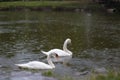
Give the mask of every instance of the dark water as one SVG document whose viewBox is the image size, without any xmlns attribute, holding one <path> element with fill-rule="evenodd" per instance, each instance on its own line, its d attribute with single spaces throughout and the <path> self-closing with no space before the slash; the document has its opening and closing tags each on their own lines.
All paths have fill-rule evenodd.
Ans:
<svg viewBox="0 0 120 80">
<path fill-rule="evenodd" d="M 69 45 L 69 49 L 73 52 L 73 57 L 69 64 L 71 64 L 66 66 L 64 65 L 59 63 L 55 63 L 56 67 L 54 71 L 54 73 L 62 76 L 65 75 L 71 75 L 74 77 L 78 77 L 79 72 L 86 71 L 90 71 L 95 68 L 98 67 L 113 68 L 111 69 L 119 70 L 120 64 L 119 59 L 120 61 L 120 15 L 115 14 L 99 13 L 85 13 L 59 12 L 35 12 L 26 11 L 22 12 L 0 12 L 0 80 L 50 80 L 48 79 L 53 80 L 53 79 L 42 76 L 41 73 L 42 71 L 37 72 L 33 72 L 19 69 L 13 64 L 26 62 L 34 60 L 39 60 L 44 62 L 45 60 L 45 55 L 44 55 L 39 51 L 43 50 L 47 51 L 54 48 L 62 48 L 64 40 L 67 38 L 71 38 L 73 44 Z"/>
</svg>

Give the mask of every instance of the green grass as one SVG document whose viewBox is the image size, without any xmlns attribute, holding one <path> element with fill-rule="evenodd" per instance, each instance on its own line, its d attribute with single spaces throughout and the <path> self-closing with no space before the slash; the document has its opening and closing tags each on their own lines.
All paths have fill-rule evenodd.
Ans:
<svg viewBox="0 0 120 80">
<path fill-rule="evenodd" d="M 120 73 L 111 71 L 109 71 L 108 74 L 105 75 L 101 74 L 97 75 L 92 75 L 90 79 L 91 80 L 120 80 Z"/>
<path fill-rule="evenodd" d="M 9 9 L 18 9 L 16 8 L 23 9 L 30 9 L 30 10 L 34 9 L 32 10 L 37 9 L 41 9 L 39 8 L 44 9 L 44 7 L 47 7 L 51 9 L 52 10 L 61 8 L 62 9 L 69 9 L 73 10 L 71 9 L 84 8 L 82 9 L 89 8 L 94 10 L 98 10 L 98 8 L 102 8 L 98 5 L 94 4 L 93 3 L 89 1 L 82 0 L 80 1 L 20 1 L 6 2 L 0 2 L 0 10 Z"/>
<path fill-rule="evenodd" d="M 24 7 L 41 7 L 45 6 L 58 7 L 60 6 L 65 7 L 79 7 L 80 5 L 80 3 L 76 1 L 27 1 L 29 2 L 25 1 L 27 2 L 20 1 L 16 1 L 14 2 L 0 2 L 0 7 L 4 7 L 2 8 L 7 7 L 21 7 L 19 6 Z M 81 2 L 81 4 L 82 4 L 82 3 Z"/>
<path fill-rule="evenodd" d="M 109 71 L 107 74 L 95 74 L 93 73 L 90 75 L 90 77 L 87 78 L 85 78 L 85 80 L 120 80 L 120 73 L 119 72 L 115 72 L 115 71 Z M 44 76 L 48 76 L 48 77 L 55 77 L 56 79 L 58 79 L 58 80 L 76 80 L 75 78 L 71 77 L 71 76 L 65 75 L 65 76 L 59 76 L 55 74 L 52 71 L 46 71 L 46 72 L 42 73 L 42 75 L 44 75 Z M 81 79 L 77 79 L 77 80 L 81 80 Z M 84 78 L 82 80 L 84 80 Z M 85 77 L 85 76 L 84 76 Z"/>
</svg>

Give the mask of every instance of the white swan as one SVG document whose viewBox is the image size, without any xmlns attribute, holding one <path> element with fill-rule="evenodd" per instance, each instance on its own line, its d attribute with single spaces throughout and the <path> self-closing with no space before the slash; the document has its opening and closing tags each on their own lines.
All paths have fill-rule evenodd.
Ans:
<svg viewBox="0 0 120 80">
<path fill-rule="evenodd" d="M 31 61 L 27 63 L 21 64 L 14 64 L 17 66 L 21 68 L 34 69 L 51 69 L 55 68 L 55 66 L 52 62 L 50 58 L 51 55 L 49 55 L 47 56 L 48 64 L 38 61 Z"/>
<path fill-rule="evenodd" d="M 47 55 L 54 54 L 56 54 L 55 57 L 59 57 L 68 56 L 72 56 L 72 52 L 71 51 L 67 49 L 67 44 L 70 43 L 71 43 L 71 39 L 67 38 L 69 39 L 66 39 L 63 46 L 63 50 L 59 49 L 53 49 L 47 52 L 43 51 L 41 51 L 41 52 Z"/>
</svg>

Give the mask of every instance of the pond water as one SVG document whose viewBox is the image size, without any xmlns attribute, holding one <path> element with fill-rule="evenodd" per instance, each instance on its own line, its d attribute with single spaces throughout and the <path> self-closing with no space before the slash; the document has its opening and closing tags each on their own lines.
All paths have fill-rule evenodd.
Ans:
<svg viewBox="0 0 120 80">
<path fill-rule="evenodd" d="M 46 57 L 45 55 L 41 53 L 41 50 L 49 51 L 49 50 L 54 48 L 58 48 L 62 49 L 63 43 L 66 38 L 71 38 L 72 42 L 73 43 L 67 47 L 73 52 L 73 57 L 69 63 L 69 65 L 64 65 L 60 63 L 55 63 L 56 67 L 53 71 L 56 74 L 60 76 L 69 75 L 73 77 L 80 77 L 80 73 L 86 71 L 90 72 L 92 70 L 96 68 L 108 68 L 118 70 L 120 70 L 120 61 L 119 63 L 120 57 L 120 15 L 116 14 L 98 13 L 89 13 L 83 12 L 79 13 L 71 12 L 33 12 L 29 11 L 13 12 L 7 11 L 5 12 L 0 12 L 0 80 L 56 80 L 56 79 L 49 77 L 51 78 L 46 77 L 41 73 L 45 71 L 41 71 L 39 70 L 36 72 L 28 70 L 22 70 L 16 67 L 14 64 L 18 63 L 22 63 L 34 60 L 37 60 L 41 61 L 46 62 Z"/>
</svg>

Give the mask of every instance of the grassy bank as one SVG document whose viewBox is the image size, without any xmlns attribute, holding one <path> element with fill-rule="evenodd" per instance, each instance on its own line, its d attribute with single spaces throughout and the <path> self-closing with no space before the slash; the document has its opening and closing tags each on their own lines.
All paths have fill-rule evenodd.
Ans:
<svg viewBox="0 0 120 80">
<path fill-rule="evenodd" d="M 100 12 L 106 11 L 105 7 L 103 7 L 99 4 L 95 3 L 93 3 L 87 0 L 85 1 L 86 0 L 83 0 L 79 1 L 21 1 L 5 2 L 0 2 L 0 11 L 9 11 L 7 10 L 11 11 L 12 9 L 12 11 L 16 10 L 20 11 L 18 10 L 24 10 L 28 9 L 29 10 L 44 11 L 78 11 L 76 12 L 80 11 L 84 11 L 82 10 L 87 11 L 102 11 Z M 119 11 L 120 11 L 119 7 L 118 10 Z"/>
<path fill-rule="evenodd" d="M 80 4 L 84 4 L 77 1 L 27 1 L 29 2 L 25 1 L 27 2 L 19 1 L 15 1 L 17 2 L 0 2 L 0 7 L 4 8 L 7 7 L 20 7 L 20 6 L 24 7 L 22 6 L 27 7 L 41 7 L 45 6 L 58 7 L 60 6 L 65 7 L 79 7 L 82 5 Z"/>
<path fill-rule="evenodd" d="M 22 10 L 26 9 L 31 10 L 46 11 L 51 11 L 49 10 L 54 11 L 79 11 L 84 8 L 86 8 L 86 5 L 87 7 L 89 2 L 81 1 L 24 1 L 26 2 L 22 1 L 15 1 L 13 2 L 0 2 L 0 11 L 15 10 Z"/>
</svg>

